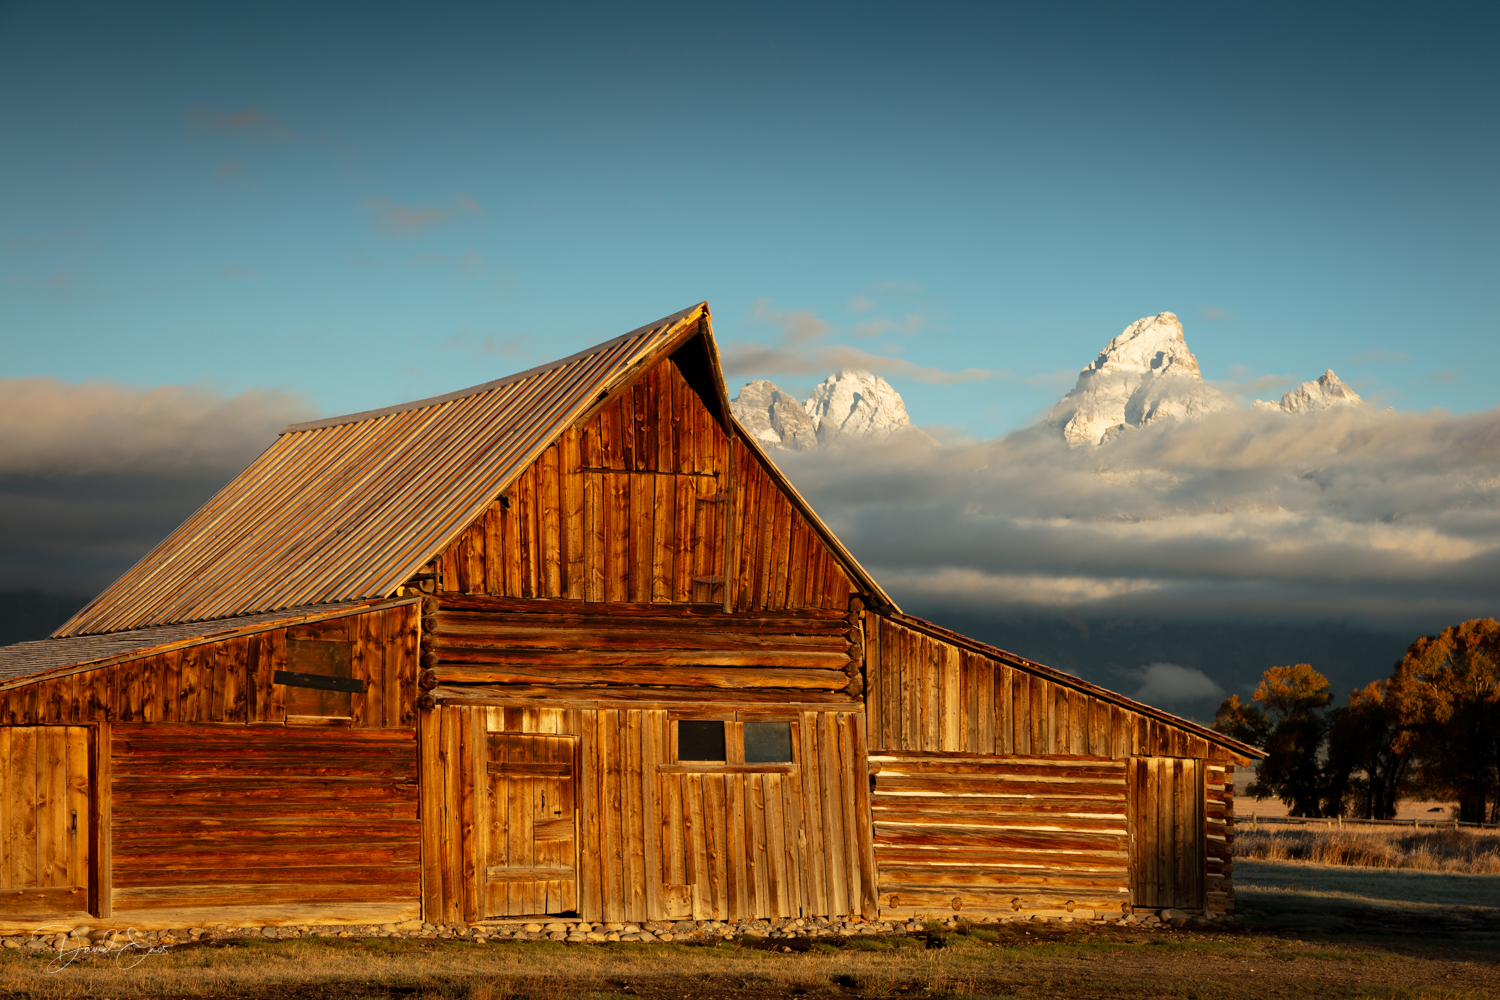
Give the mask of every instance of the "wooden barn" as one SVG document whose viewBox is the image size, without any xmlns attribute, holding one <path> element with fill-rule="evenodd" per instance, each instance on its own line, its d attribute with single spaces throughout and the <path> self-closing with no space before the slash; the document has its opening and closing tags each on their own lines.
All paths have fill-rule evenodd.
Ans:
<svg viewBox="0 0 1500 1000">
<path fill-rule="evenodd" d="M 1211 730 L 902 613 L 732 417 L 705 303 L 560 361 L 442 397 L 288 427 L 254 463 L 51 638 L 0 649 L 0 921 L 92 918 L 135 927 L 371 923 L 418 918 L 455 925 L 555 913 L 603 921 L 846 915 L 1112 914 L 1171 906 L 1207 913 L 1231 912 L 1232 771 L 1256 752 Z"/>
</svg>

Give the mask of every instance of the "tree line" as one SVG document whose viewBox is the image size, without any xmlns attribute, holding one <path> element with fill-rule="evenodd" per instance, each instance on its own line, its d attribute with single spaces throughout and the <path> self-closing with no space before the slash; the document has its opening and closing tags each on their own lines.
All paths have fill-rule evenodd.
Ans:
<svg viewBox="0 0 1500 1000">
<path fill-rule="evenodd" d="M 1457 801 L 1460 821 L 1500 823 L 1500 624 L 1491 618 L 1468 621 L 1413 641 L 1388 680 L 1378 680 L 1351 692 L 1346 705 L 1334 708 L 1329 681 L 1307 663 L 1268 668 L 1247 705 L 1235 694 L 1226 699 L 1216 713 L 1214 729 L 1262 749 L 1265 755 L 1248 793 L 1258 798 L 1280 798 L 1293 816 L 1392 819 L 1402 798 L 1446 799 Z"/>
</svg>

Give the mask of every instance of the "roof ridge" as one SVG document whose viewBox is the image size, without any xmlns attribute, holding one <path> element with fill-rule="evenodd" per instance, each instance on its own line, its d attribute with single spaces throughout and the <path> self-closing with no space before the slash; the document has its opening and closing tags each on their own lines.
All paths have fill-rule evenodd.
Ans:
<svg viewBox="0 0 1500 1000">
<path fill-rule="evenodd" d="M 707 302 L 702 302 L 565 357 L 485 383 L 439 395 L 355 413 L 317 419 L 288 425 L 279 432 L 278 436 L 358 422 L 382 416 L 414 410 L 480 394 L 572 363 L 635 337 L 672 324 L 707 306 Z"/>
</svg>

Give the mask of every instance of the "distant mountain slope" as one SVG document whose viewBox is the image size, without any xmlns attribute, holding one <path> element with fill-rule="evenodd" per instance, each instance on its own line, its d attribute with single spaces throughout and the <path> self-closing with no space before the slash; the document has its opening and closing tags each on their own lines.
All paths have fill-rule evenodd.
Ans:
<svg viewBox="0 0 1500 1000">
<path fill-rule="evenodd" d="M 802 450 L 829 445 L 841 439 L 880 440 L 913 427 L 900 394 L 886 380 L 864 370 L 842 370 L 826 377 L 801 404 L 770 381 L 760 380 L 747 383 L 730 403 L 735 415 L 763 446 L 774 449 Z"/>
<path fill-rule="evenodd" d="M 1366 405 L 1363 399 L 1337 377 L 1332 369 L 1327 369 L 1317 381 L 1309 381 L 1283 395 L 1279 403 L 1256 400 L 1251 406 L 1257 409 L 1278 410 L 1289 413 L 1304 413 L 1329 409 L 1340 406 L 1361 406 Z"/>
<path fill-rule="evenodd" d="M 1099 445 L 1126 429 L 1146 426 L 1163 418 L 1193 418 L 1234 406 L 1227 396 L 1203 381 L 1197 360 L 1185 343 L 1182 323 L 1174 313 L 1164 312 L 1136 321 L 1114 338 L 1094 361 L 1080 372 L 1075 387 L 1051 409 L 1044 422 L 1059 427 L 1070 445 Z"/>
</svg>

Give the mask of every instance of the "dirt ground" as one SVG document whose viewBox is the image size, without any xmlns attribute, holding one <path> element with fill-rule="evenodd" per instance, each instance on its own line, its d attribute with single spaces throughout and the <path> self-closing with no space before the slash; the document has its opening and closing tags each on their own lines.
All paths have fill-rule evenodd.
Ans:
<svg viewBox="0 0 1500 1000">
<path fill-rule="evenodd" d="M 550 942 L 475 942 L 384 939 L 231 939 L 174 947 L 160 954 L 87 955 L 65 968 L 9 950 L 0 955 L 0 993 L 12 997 L 172 998 L 415 998 L 419 1000 L 486 1000 L 637 997 L 682 1000 L 719 998 L 844 997 L 1204 998 L 1500 998 L 1500 877 L 1336 870 L 1305 866 L 1246 862 L 1236 866 L 1242 920 L 1238 927 L 1210 930 L 1150 931 L 1081 924 L 968 925 L 894 937 L 827 940 L 742 938 L 731 943 L 570 945 Z"/>
</svg>

